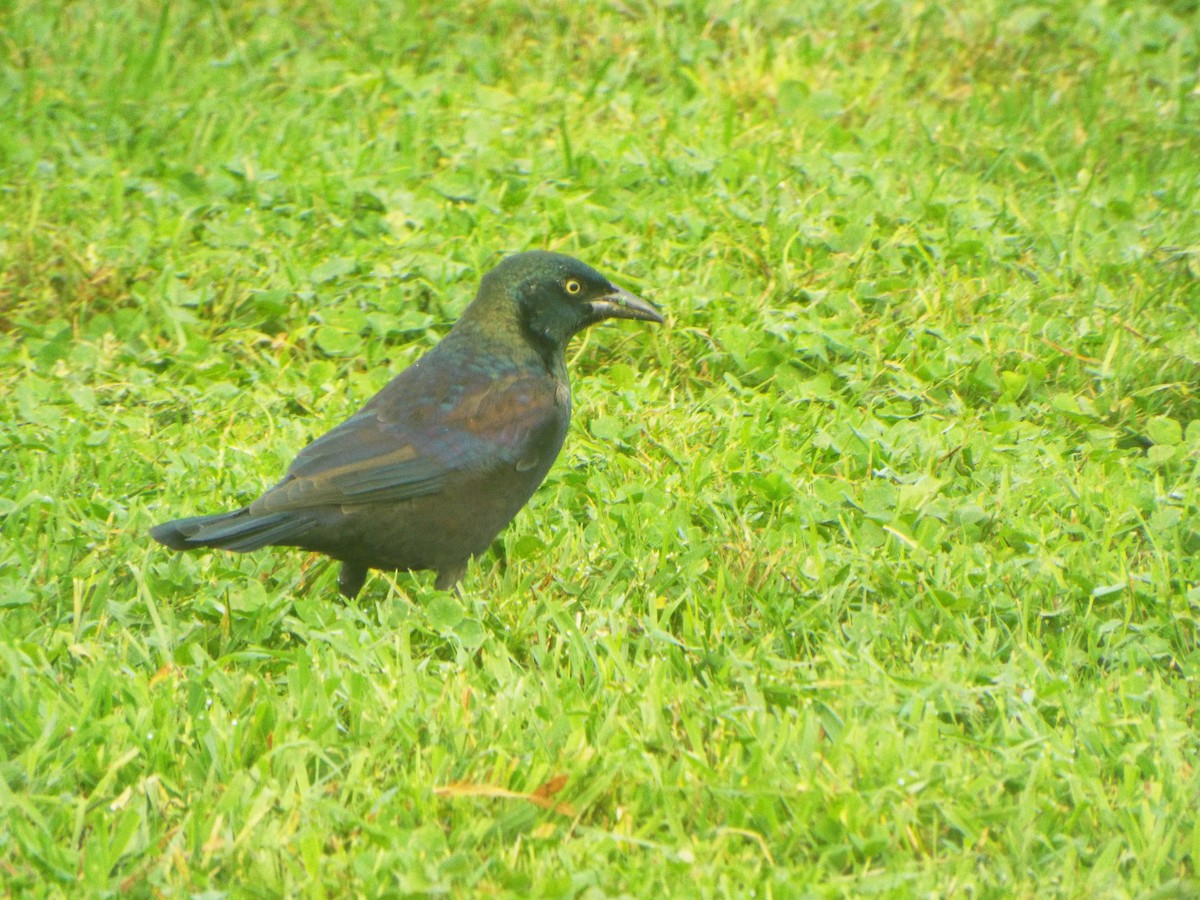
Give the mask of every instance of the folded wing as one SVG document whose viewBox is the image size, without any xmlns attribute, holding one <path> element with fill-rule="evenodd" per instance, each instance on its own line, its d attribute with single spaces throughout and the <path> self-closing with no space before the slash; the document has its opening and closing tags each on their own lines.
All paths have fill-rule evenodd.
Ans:
<svg viewBox="0 0 1200 900">
<path fill-rule="evenodd" d="M 562 402 L 563 392 L 543 373 L 516 372 L 498 376 L 460 379 L 439 389 L 416 366 L 403 373 L 355 415 L 302 450 L 282 481 L 253 503 L 249 511 L 256 516 L 333 505 L 339 506 L 402 501 L 439 492 L 447 477 L 457 472 L 519 466 L 537 451 L 539 436 L 567 415 Z"/>
</svg>

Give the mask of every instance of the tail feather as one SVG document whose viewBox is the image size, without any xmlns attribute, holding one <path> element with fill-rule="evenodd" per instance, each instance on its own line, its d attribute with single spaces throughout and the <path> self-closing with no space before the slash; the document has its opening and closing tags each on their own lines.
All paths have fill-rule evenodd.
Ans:
<svg viewBox="0 0 1200 900">
<path fill-rule="evenodd" d="M 175 550 L 185 550 L 205 547 L 225 549 L 237 552 L 248 552 L 271 544 L 286 544 L 308 531 L 317 524 L 315 518 L 290 512 L 283 512 L 260 516 L 253 515 L 247 507 L 233 512 L 179 519 L 153 527 L 149 533 L 155 540 Z"/>
</svg>

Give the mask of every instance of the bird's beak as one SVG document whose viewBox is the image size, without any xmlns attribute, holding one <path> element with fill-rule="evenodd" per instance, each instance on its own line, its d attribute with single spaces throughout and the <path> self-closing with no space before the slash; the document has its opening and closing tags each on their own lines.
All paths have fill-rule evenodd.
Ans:
<svg viewBox="0 0 1200 900">
<path fill-rule="evenodd" d="M 592 301 L 590 305 L 597 318 L 623 318 L 663 323 L 664 319 L 652 303 L 614 285 L 612 291 Z"/>
</svg>

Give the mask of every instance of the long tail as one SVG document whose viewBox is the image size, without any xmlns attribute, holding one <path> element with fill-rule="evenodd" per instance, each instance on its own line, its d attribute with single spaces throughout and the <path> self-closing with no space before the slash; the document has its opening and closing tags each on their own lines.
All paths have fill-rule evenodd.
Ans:
<svg viewBox="0 0 1200 900">
<path fill-rule="evenodd" d="M 317 524 L 315 518 L 289 511 L 264 515 L 253 515 L 247 507 L 233 512 L 179 519 L 153 527 L 149 533 L 155 540 L 175 550 L 185 550 L 201 548 L 219 548 L 239 552 L 248 552 L 271 544 L 289 544 Z"/>
</svg>

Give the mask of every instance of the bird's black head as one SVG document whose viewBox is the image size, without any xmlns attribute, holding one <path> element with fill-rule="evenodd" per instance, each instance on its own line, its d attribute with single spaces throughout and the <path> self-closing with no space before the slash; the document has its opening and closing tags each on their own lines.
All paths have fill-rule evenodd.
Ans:
<svg viewBox="0 0 1200 900">
<path fill-rule="evenodd" d="M 575 333 L 587 326 L 607 318 L 637 319 L 661 323 L 663 319 L 651 303 L 615 285 L 594 269 L 569 256 L 545 251 L 531 251 L 508 257 L 484 277 L 480 297 L 504 298 L 510 303 L 515 303 L 518 321 L 529 339 L 551 351 L 560 352 Z"/>
</svg>

